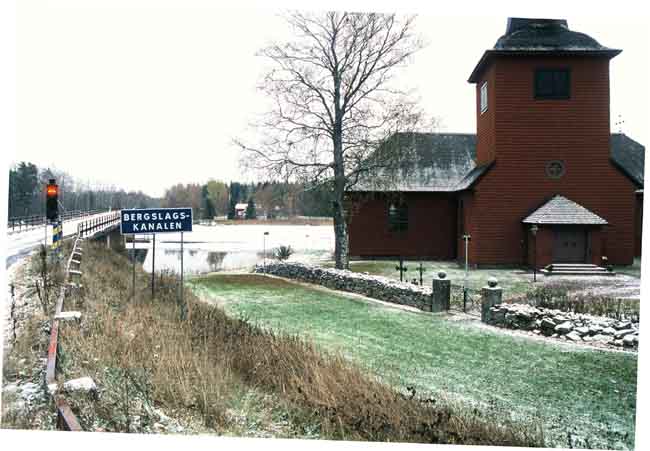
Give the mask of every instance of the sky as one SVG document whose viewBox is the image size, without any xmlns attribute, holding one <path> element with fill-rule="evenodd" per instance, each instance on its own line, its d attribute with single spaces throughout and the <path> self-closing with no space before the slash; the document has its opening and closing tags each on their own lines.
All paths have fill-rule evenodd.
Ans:
<svg viewBox="0 0 650 451">
<path fill-rule="evenodd" d="M 264 60 L 255 53 L 271 41 L 282 41 L 290 37 L 282 19 L 271 9 L 221 9 L 199 1 L 130 1 L 22 0 L 17 3 L 16 90 L 16 144 L 8 161 L 31 161 L 39 165 L 57 167 L 78 178 L 143 191 L 154 196 L 161 196 L 174 183 L 202 183 L 211 178 L 228 181 L 248 179 L 238 166 L 239 149 L 231 142 L 236 137 L 251 137 L 254 131 L 247 125 L 266 110 L 265 98 L 255 89 L 265 70 Z M 432 9 L 411 9 L 418 14 L 416 29 L 428 45 L 414 56 L 409 65 L 398 72 L 400 85 L 414 90 L 426 112 L 439 120 L 439 131 L 475 133 L 474 87 L 466 80 L 485 49 L 489 49 L 504 32 L 509 11 L 487 15 L 464 16 L 460 12 L 440 14 Z M 611 101 L 612 131 L 621 130 L 644 145 L 648 145 L 648 28 L 647 18 L 622 10 L 610 15 L 581 16 L 572 11 L 541 16 L 567 19 L 570 28 L 593 36 L 603 45 L 624 50 L 611 64 Z M 370 2 L 351 3 L 367 11 Z M 625 122 L 618 126 L 619 114 Z"/>
</svg>

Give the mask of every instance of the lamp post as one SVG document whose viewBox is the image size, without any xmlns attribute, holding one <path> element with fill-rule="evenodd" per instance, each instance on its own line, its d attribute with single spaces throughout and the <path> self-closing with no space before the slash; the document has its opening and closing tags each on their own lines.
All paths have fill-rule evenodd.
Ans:
<svg viewBox="0 0 650 451">
<path fill-rule="evenodd" d="M 530 229 L 531 232 L 534 238 L 535 238 L 534 243 L 533 253 L 534 255 L 534 280 L 532 281 L 536 282 L 536 270 L 537 266 L 536 261 L 536 237 L 538 230 L 538 226 L 535 224 L 533 224 Z"/>
<path fill-rule="evenodd" d="M 266 236 L 270 235 L 268 231 L 265 231 L 263 235 L 263 272 L 266 273 L 266 268 L 265 270 L 266 264 Z"/>
</svg>

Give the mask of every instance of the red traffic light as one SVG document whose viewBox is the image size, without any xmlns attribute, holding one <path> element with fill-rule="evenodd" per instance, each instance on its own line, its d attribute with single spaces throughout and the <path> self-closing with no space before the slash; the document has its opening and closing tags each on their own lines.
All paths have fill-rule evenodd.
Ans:
<svg viewBox="0 0 650 451">
<path fill-rule="evenodd" d="M 56 197 L 58 194 L 58 185 L 54 184 L 55 185 L 47 185 L 47 196 L 50 197 Z"/>
</svg>

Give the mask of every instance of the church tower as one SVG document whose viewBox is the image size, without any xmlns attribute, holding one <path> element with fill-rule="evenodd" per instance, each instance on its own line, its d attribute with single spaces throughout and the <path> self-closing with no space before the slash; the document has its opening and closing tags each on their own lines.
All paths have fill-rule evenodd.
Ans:
<svg viewBox="0 0 650 451">
<path fill-rule="evenodd" d="M 494 264 L 530 263 L 534 253 L 537 266 L 556 262 L 601 263 L 602 255 L 620 263 L 631 263 L 633 255 L 633 225 L 627 218 L 634 209 L 634 184 L 613 166 L 611 157 L 609 61 L 622 51 L 604 46 L 588 35 L 570 29 L 566 20 L 510 18 L 504 35 L 499 38 L 492 49 L 486 50 L 469 77 L 469 82 L 476 84 L 476 105 L 477 125 L 476 166 L 490 165 L 490 169 L 475 189 L 471 200 L 477 263 Z M 542 211 L 548 213 L 556 208 L 564 211 L 567 217 L 531 215 L 554 198 L 555 202 Z M 529 231 L 533 224 L 541 232 L 531 239 Z"/>
</svg>

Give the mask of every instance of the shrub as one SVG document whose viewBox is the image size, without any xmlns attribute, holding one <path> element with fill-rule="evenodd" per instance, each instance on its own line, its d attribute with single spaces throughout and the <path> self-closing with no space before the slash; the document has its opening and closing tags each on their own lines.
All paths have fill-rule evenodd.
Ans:
<svg viewBox="0 0 650 451">
<path fill-rule="evenodd" d="M 575 284 L 566 284 L 559 284 L 538 286 L 532 291 L 527 293 L 524 302 L 537 307 L 561 310 L 561 311 L 610 317 L 619 320 L 625 319 L 635 321 L 639 321 L 639 301 L 634 299 L 621 299 L 590 293 L 572 293 L 571 289 Z"/>
<path fill-rule="evenodd" d="M 283 261 L 288 259 L 294 252 L 294 250 L 290 247 L 292 246 L 285 246 L 283 245 L 274 250 L 274 257 L 278 260 Z"/>
</svg>

